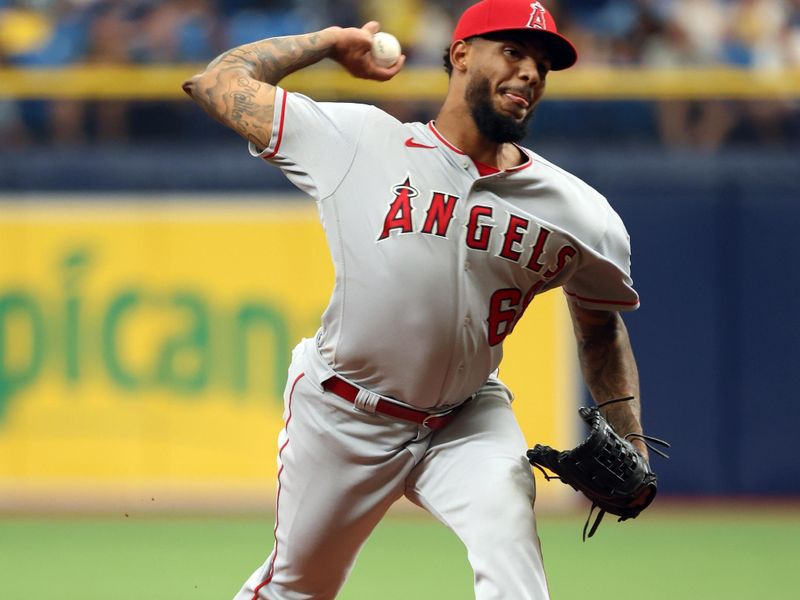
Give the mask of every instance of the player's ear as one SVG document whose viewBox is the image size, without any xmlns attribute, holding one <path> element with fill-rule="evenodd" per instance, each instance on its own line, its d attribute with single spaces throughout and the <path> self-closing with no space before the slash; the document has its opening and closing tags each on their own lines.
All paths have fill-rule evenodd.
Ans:
<svg viewBox="0 0 800 600">
<path fill-rule="evenodd" d="M 470 47 L 470 43 L 464 40 L 459 40 L 451 45 L 450 52 L 450 59 L 453 66 L 453 70 L 456 71 L 465 72 L 467 68 L 467 59 Z"/>
</svg>

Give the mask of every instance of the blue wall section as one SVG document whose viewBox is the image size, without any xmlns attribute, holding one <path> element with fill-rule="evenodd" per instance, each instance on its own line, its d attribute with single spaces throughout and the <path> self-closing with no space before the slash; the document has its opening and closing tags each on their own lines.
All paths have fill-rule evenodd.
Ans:
<svg viewBox="0 0 800 600">
<path fill-rule="evenodd" d="M 741 485 L 744 489 L 774 492 L 790 489 L 800 491 L 800 460 L 797 448 L 797 427 L 800 422 L 800 397 L 797 384 L 800 374 L 800 317 L 796 308 L 800 292 L 800 267 L 798 263 L 797 239 L 800 220 L 800 198 L 795 184 L 793 197 L 791 188 L 781 189 L 774 185 L 759 187 L 747 184 L 743 188 L 741 215 L 744 225 L 742 251 L 747 256 L 742 265 L 740 342 L 742 403 L 740 413 L 742 421 L 740 451 L 744 457 L 753 453 L 753 458 L 741 461 Z"/>
<path fill-rule="evenodd" d="M 641 372 L 646 430 L 675 444 L 670 461 L 653 458 L 663 492 L 677 494 L 800 494 L 800 464 L 795 445 L 800 414 L 800 398 L 797 384 L 800 379 L 800 319 L 794 304 L 800 295 L 797 240 L 800 210 L 800 160 L 788 155 L 758 156 L 748 154 L 713 160 L 703 156 L 666 157 L 660 166 L 647 159 L 619 156 L 582 161 L 563 160 L 603 192 L 625 221 L 632 238 L 634 282 L 642 298 L 642 309 L 626 316 Z"/>
</svg>

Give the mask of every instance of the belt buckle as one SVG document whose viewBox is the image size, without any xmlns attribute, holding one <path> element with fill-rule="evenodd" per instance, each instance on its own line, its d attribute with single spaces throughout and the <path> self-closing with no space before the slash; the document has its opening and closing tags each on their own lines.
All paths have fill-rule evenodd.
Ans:
<svg viewBox="0 0 800 600">
<path fill-rule="evenodd" d="M 431 427 L 429 423 L 429 420 L 434 418 L 438 416 L 438 415 L 429 414 L 429 415 L 424 418 L 421 424 L 422 426 L 426 428 L 431 429 Z"/>
<path fill-rule="evenodd" d="M 429 420 L 434 419 L 444 418 L 450 415 L 454 412 L 455 408 L 451 409 L 441 413 L 430 414 L 425 417 L 420 425 L 429 429 L 433 429 L 429 423 Z"/>
</svg>

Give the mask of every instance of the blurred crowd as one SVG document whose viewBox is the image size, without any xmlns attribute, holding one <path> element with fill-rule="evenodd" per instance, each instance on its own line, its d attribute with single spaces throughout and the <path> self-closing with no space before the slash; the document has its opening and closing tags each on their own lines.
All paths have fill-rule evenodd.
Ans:
<svg viewBox="0 0 800 600">
<path fill-rule="evenodd" d="M 205 63 L 228 48 L 257 39 L 315 30 L 333 24 L 350 27 L 374 18 L 400 39 L 411 65 L 439 65 L 457 17 L 472 0 L 0 0 L 0 65 L 52 67 L 80 64 L 110 64 Z M 544 0 L 564 33 L 580 48 L 580 67 L 595 65 L 639 65 L 660 67 L 725 65 L 756 69 L 800 68 L 800 0 Z M 38 141 L 76 143 L 91 139 L 124 141 L 131 134 L 130 103 L 122 102 L 0 102 L 0 147 Z M 786 124 L 797 119 L 797 106 L 790 102 L 664 102 L 652 112 L 663 141 L 671 145 L 699 145 L 712 150 L 720 146 L 743 121 L 750 124 L 754 133 L 776 141 L 785 138 Z"/>
</svg>

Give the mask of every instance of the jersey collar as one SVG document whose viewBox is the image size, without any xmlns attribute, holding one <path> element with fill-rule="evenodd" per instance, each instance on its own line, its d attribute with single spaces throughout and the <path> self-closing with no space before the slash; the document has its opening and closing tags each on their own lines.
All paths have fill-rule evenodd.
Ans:
<svg viewBox="0 0 800 600">
<path fill-rule="evenodd" d="M 429 129 L 442 144 L 448 149 L 461 157 L 469 158 L 465 153 L 447 140 L 436 127 L 435 123 L 432 119 L 427 125 Z M 524 147 L 514 144 L 527 159 L 526 161 L 521 164 L 510 169 L 501 170 L 496 173 L 488 176 L 506 175 L 517 172 L 527 168 L 533 164 L 533 160 L 530 152 Z"/>
</svg>

